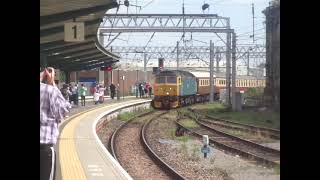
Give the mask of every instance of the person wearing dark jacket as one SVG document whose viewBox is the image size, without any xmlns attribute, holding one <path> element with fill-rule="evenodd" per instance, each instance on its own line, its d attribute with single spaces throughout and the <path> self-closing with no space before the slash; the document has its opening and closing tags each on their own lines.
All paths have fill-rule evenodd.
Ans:
<svg viewBox="0 0 320 180">
<path fill-rule="evenodd" d="M 115 90 L 116 88 L 114 84 L 112 83 L 111 82 L 110 88 L 111 98 L 114 99 L 115 94 Z"/>
</svg>

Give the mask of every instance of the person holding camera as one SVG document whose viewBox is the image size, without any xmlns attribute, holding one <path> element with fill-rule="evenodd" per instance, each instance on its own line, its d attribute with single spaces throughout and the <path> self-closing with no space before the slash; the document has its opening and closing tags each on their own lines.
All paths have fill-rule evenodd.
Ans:
<svg viewBox="0 0 320 180">
<path fill-rule="evenodd" d="M 59 133 L 58 125 L 64 118 L 71 108 L 71 104 L 64 98 L 60 91 L 55 84 L 54 77 L 55 73 L 53 68 L 48 68 L 40 73 L 40 180 L 50 180 L 55 179 L 56 162 L 56 158 L 55 151 L 53 147 L 56 144 Z"/>
</svg>

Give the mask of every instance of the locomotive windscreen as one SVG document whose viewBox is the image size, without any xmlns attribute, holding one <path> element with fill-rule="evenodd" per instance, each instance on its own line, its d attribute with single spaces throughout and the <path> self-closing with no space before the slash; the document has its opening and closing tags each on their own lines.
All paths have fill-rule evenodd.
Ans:
<svg viewBox="0 0 320 180">
<path fill-rule="evenodd" d="M 177 83 L 177 77 L 173 76 L 168 76 L 167 79 L 167 83 Z"/>
<path fill-rule="evenodd" d="M 160 84 L 161 83 L 177 83 L 177 79 L 176 78 L 178 77 L 174 76 L 157 76 L 156 79 L 156 83 Z"/>
<path fill-rule="evenodd" d="M 157 76 L 156 79 L 156 83 L 165 83 L 166 81 L 166 77 L 164 76 Z"/>
</svg>

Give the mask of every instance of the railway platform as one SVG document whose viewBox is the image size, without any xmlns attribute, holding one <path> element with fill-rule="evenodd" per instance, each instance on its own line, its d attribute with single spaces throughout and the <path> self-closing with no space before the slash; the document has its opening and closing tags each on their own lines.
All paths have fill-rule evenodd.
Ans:
<svg viewBox="0 0 320 180">
<path fill-rule="evenodd" d="M 119 108 L 138 103 L 151 101 L 147 99 L 143 99 L 129 98 L 129 97 L 124 100 L 116 101 L 118 100 L 107 100 L 104 104 L 96 106 L 97 105 L 89 105 L 84 109 L 74 109 L 69 118 L 66 119 L 60 126 L 60 135 L 58 139 L 58 142 L 55 148 L 57 152 L 57 156 L 56 161 L 57 163 L 56 180 L 81 180 L 124 179 L 132 179 L 128 174 L 111 155 L 100 141 L 96 133 L 96 127 L 97 121 L 107 114 Z"/>
</svg>

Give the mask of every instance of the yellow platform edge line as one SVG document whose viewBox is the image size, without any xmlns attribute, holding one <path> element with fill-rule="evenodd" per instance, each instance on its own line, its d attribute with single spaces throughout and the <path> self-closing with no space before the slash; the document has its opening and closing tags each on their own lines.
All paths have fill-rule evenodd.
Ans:
<svg viewBox="0 0 320 180">
<path fill-rule="evenodd" d="M 95 112 L 105 108 L 111 108 L 114 106 L 118 106 L 129 102 L 122 102 L 120 103 L 112 104 L 87 110 L 85 112 L 81 112 L 72 116 L 65 120 L 69 120 L 73 119 L 73 120 L 67 123 L 60 134 L 59 145 L 59 158 L 61 169 L 61 174 L 62 180 L 85 180 L 87 179 L 85 174 L 77 152 L 76 149 L 75 144 L 75 140 L 74 135 L 76 126 L 78 125 L 81 119 L 85 116 L 90 113 L 95 113 Z M 135 101 L 137 100 L 133 100 L 133 102 Z"/>
</svg>

